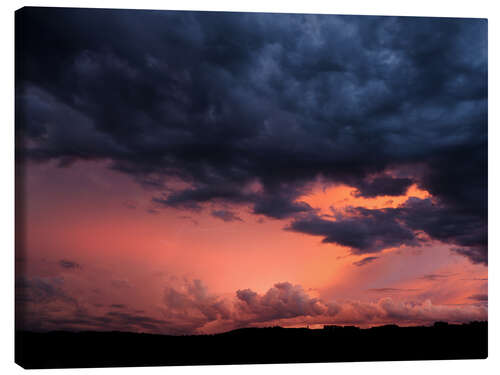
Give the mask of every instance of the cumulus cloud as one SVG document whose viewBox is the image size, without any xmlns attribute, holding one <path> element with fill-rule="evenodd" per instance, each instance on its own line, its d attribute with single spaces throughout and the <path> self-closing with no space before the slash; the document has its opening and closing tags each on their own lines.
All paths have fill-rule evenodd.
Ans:
<svg viewBox="0 0 500 375">
<path fill-rule="evenodd" d="M 234 298 L 225 298 L 209 293 L 205 285 L 199 280 L 191 280 L 179 286 L 169 286 L 165 288 L 163 316 L 166 321 L 170 322 L 170 327 L 178 333 L 196 332 L 200 333 L 223 328 L 227 330 L 257 324 L 272 324 L 276 320 L 325 316 L 334 316 L 338 311 L 338 306 L 334 304 L 327 304 L 317 298 L 310 297 L 300 285 L 296 285 L 286 282 L 276 284 L 262 295 L 249 289 L 236 290 Z"/>
<path fill-rule="evenodd" d="M 69 298 L 61 279 L 21 278 L 16 281 L 16 325 L 22 329 L 43 330 L 65 329 L 70 330 L 115 330 L 175 334 L 190 334 L 213 333 L 244 327 L 277 325 L 290 326 L 309 324 L 355 324 L 365 326 L 390 323 L 407 324 L 430 324 L 436 321 L 463 322 L 487 319 L 487 307 L 481 303 L 473 303 L 469 305 L 435 305 L 429 300 L 406 301 L 383 298 L 371 302 L 350 300 L 330 301 L 311 296 L 302 286 L 286 282 L 276 283 L 263 294 L 249 289 L 239 289 L 231 296 L 222 296 L 211 293 L 201 280 L 185 280 L 166 285 L 160 310 L 135 310 L 124 304 L 98 305 L 89 306 L 83 298 Z M 487 301 L 487 295 L 478 294 L 470 296 L 471 300 L 482 302 Z M 392 292 L 400 290 L 385 288 L 372 290 L 379 292 Z"/>
<path fill-rule="evenodd" d="M 209 323 L 218 320 L 226 320 L 230 319 L 232 314 L 231 307 L 228 301 L 216 295 L 210 294 L 201 280 L 193 280 L 187 281 L 179 287 L 167 286 L 164 291 L 163 299 L 165 306 L 163 310 L 163 315 L 166 320 L 170 322 L 169 326 L 178 332 L 194 332 Z"/>
<path fill-rule="evenodd" d="M 483 307 L 471 305 L 454 306 L 450 305 L 435 305 L 429 300 L 417 302 L 409 301 L 397 301 L 389 297 L 382 298 L 375 302 L 361 302 L 351 301 L 345 302 L 342 306 L 342 316 L 338 316 L 337 319 L 346 323 L 368 324 L 397 322 L 400 324 L 428 324 L 438 321 L 445 321 L 459 323 L 487 319 L 487 310 Z"/>
<path fill-rule="evenodd" d="M 238 300 L 237 305 L 237 320 L 241 320 L 255 322 L 266 322 L 283 319 L 310 316 L 333 316 L 338 313 L 338 306 L 334 304 L 327 304 L 317 298 L 310 297 L 303 289 L 300 285 L 293 285 L 287 282 L 277 283 L 264 294 L 260 295 L 250 289 L 238 290 L 236 294 Z"/>
<path fill-rule="evenodd" d="M 165 290 L 169 297 L 166 305 L 170 315 L 166 315 L 186 332 L 214 332 L 249 326 L 259 326 L 278 325 L 291 326 L 309 324 L 353 324 L 368 326 L 398 322 L 403 325 L 430 324 L 436 321 L 446 321 L 458 323 L 487 319 L 487 308 L 477 305 L 435 305 L 429 299 L 412 301 L 396 300 L 389 297 L 384 297 L 372 302 L 347 300 L 337 301 L 327 301 L 311 296 L 299 285 L 294 285 L 288 282 L 277 283 L 263 294 L 247 289 L 237 290 L 234 299 L 230 300 L 208 294 L 206 289 L 200 281 L 188 282 L 185 292 L 174 291 L 170 287 Z M 391 293 L 403 291 L 399 289 L 392 289 Z M 390 292 L 386 289 L 375 290 L 379 292 Z M 220 310 L 222 304 L 224 309 Z"/>
</svg>

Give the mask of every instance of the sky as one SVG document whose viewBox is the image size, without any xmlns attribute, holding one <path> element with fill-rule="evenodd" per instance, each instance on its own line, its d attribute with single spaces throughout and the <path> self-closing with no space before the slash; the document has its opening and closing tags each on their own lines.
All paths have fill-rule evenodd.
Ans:
<svg viewBox="0 0 500 375">
<path fill-rule="evenodd" d="M 41 8 L 24 8 L 16 13 L 16 327 L 31 330 L 115 330 L 171 334 L 208 334 L 244 327 L 274 326 L 318 328 L 325 324 L 372 326 L 385 324 L 428 325 L 438 321 L 458 323 L 487 319 L 488 294 L 487 209 L 487 20 L 479 19 L 432 18 Z"/>
</svg>

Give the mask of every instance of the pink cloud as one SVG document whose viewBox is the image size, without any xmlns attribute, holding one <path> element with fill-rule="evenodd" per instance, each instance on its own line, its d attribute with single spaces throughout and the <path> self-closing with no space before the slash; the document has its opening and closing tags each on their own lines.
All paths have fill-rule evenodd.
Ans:
<svg viewBox="0 0 500 375">
<path fill-rule="evenodd" d="M 429 299 L 418 301 L 395 300 L 387 296 L 371 302 L 350 300 L 334 301 L 326 301 L 320 298 L 311 296 L 302 286 L 286 282 L 276 283 L 264 293 L 258 293 L 250 289 L 238 289 L 234 295 L 226 297 L 211 293 L 201 280 L 185 280 L 167 285 L 164 290 L 162 302 L 159 311 L 138 312 L 125 306 L 119 311 L 111 308 L 90 306 L 84 299 L 67 299 L 63 280 L 53 280 L 31 279 L 26 282 L 22 280 L 18 283 L 18 294 L 26 297 L 18 299 L 20 309 L 31 324 L 31 329 L 53 330 L 58 329 L 88 329 L 107 330 L 111 329 L 171 334 L 192 334 L 215 333 L 243 327 L 280 325 L 285 326 L 335 324 L 354 324 L 364 327 L 392 323 L 403 325 L 424 325 L 439 321 L 458 323 L 482 320 L 487 320 L 487 307 L 482 304 L 444 305 L 435 304 Z"/>
</svg>

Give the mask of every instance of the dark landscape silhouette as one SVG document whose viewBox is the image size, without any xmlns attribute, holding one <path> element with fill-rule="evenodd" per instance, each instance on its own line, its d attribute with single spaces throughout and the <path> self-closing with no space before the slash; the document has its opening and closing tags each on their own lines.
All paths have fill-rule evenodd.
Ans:
<svg viewBox="0 0 500 375">
<path fill-rule="evenodd" d="M 326 326 L 322 329 L 272 327 L 268 328 L 243 328 L 220 334 L 175 336 L 124 332 L 105 332 L 89 331 L 77 332 L 57 331 L 44 333 L 21 331 L 16 331 L 16 363 L 26 369 L 52 368 L 147 366 L 185 365 L 246 364 L 369 361 L 469 359 L 483 359 L 487 357 L 487 322 L 473 322 L 459 325 L 437 322 L 433 326 L 405 327 L 390 325 L 363 329 L 353 326 Z"/>
</svg>

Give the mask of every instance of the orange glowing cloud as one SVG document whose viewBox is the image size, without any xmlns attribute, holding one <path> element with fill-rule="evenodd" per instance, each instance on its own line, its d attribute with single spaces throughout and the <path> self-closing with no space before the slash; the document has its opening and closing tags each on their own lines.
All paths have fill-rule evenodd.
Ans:
<svg viewBox="0 0 500 375">
<path fill-rule="evenodd" d="M 341 210 L 346 207 L 355 206 L 371 209 L 394 208 L 402 204 L 410 197 L 416 197 L 421 199 L 430 198 L 431 196 L 426 190 L 422 190 L 415 183 L 408 188 L 405 195 L 395 196 L 380 196 L 369 198 L 357 195 L 357 189 L 344 185 L 334 185 L 325 187 L 319 186 L 315 186 L 310 193 L 300 198 L 303 201 L 315 208 L 319 209 L 321 214 L 331 214 L 332 212 L 330 208 L 333 207 L 337 210 Z"/>
</svg>

